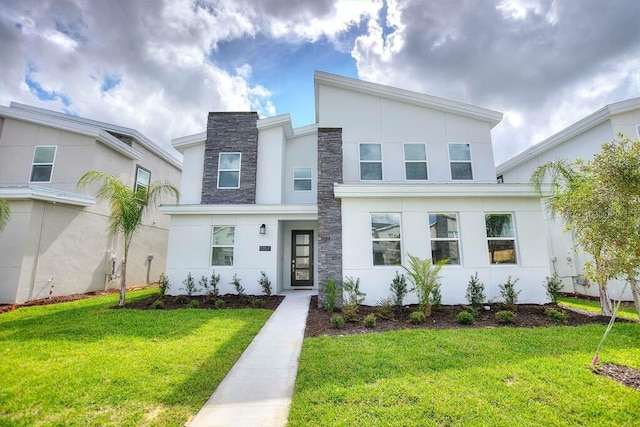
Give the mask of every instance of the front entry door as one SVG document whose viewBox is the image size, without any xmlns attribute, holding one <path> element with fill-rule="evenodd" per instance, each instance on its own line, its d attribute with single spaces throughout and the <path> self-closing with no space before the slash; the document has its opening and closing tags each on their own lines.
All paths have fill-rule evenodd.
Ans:
<svg viewBox="0 0 640 427">
<path fill-rule="evenodd" d="M 305 286 L 312 287 L 314 282 L 313 277 L 313 260 L 314 256 L 313 245 L 313 230 L 293 230 L 291 238 L 292 239 L 291 262 L 291 282 L 292 286 Z"/>
</svg>

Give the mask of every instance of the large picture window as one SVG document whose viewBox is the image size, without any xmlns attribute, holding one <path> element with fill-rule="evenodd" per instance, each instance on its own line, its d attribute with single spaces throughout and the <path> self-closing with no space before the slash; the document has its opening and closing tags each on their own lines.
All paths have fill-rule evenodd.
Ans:
<svg viewBox="0 0 640 427">
<path fill-rule="evenodd" d="M 406 180 L 427 180 L 428 178 L 427 168 L 426 145 L 423 144 L 408 143 L 404 145 L 405 171 L 405 176 Z"/>
<path fill-rule="evenodd" d="M 32 165 L 30 178 L 30 182 L 51 182 L 52 173 L 57 147 L 53 146 L 36 146 L 35 148 Z"/>
<path fill-rule="evenodd" d="M 377 213 L 371 215 L 371 227 L 373 266 L 396 265 L 401 265 L 401 238 L 400 215 L 391 213 Z"/>
<path fill-rule="evenodd" d="M 488 242 L 488 250 L 489 260 L 491 264 L 516 264 L 517 260 L 516 255 L 516 250 L 515 233 L 512 214 L 508 213 L 493 213 L 485 215 L 486 231 Z"/>
<path fill-rule="evenodd" d="M 218 176 L 218 188 L 239 188 L 240 184 L 241 154 L 242 153 L 219 153 Z"/>
<path fill-rule="evenodd" d="M 366 144 L 360 144 L 359 148 L 360 152 L 360 180 L 383 180 L 382 167 L 382 153 L 381 144 L 376 144 L 368 143 Z"/>
<path fill-rule="evenodd" d="M 470 144 L 449 144 L 449 152 L 451 176 L 452 180 L 472 180 L 473 178 L 471 156 Z"/>
<path fill-rule="evenodd" d="M 211 266 L 232 266 L 234 255 L 235 227 L 231 226 L 213 226 L 212 231 L 212 247 Z"/>
<path fill-rule="evenodd" d="M 448 264 L 460 265 L 459 241 L 458 218 L 456 213 L 430 213 L 429 218 L 430 236 L 432 260 L 435 263 L 446 259 Z"/>
</svg>

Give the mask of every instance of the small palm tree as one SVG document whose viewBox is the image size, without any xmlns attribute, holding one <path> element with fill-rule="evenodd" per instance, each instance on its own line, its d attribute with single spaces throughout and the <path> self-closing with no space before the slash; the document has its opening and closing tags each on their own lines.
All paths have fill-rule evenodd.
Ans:
<svg viewBox="0 0 640 427">
<path fill-rule="evenodd" d="M 125 303 L 126 285 L 126 273 L 130 243 L 147 211 L 156 206 L 162 196 L 166 195 L 175 197 L 176 201 L 179 200 L 179 190 L 167 181 L 150 183 L 148 189 L 140 188 L 136 191 L 112 175 L 103 172 L 89 171 L 82 176 L 78 182 L 78 186 L 82 187 L 94 183 L 101 183 L 96 195 L 97 199 L 106 201 L 110 204 L 109 234 L 114 236 L 122 232 L 124 239 L 124 259 L 122 268 L 119 307 L 123 307 Z"/>
<path fill-rule="evenodd" d="M 10 218 L 10 208 L 8 202 L 4 199 L 0 199 L 0 232 L 2 231 L 7 224 Z"/>
<path fill-rule="evenodd" d="M 402 266 L 407 273 L 408 279 L 414 286 L 413 290 L 416 294 L 418 298 L 420 307 L 424 312 L 426 316 L 431 316 L 431 306 L 430 295 L 438 286 L 439 274 L 442 266 L 446 264 L 448 260 L 442 260 L 433 265 L 432 259 L 422 259 L 407 253 L 409 260 L 408 267 Z"/>
</svg>

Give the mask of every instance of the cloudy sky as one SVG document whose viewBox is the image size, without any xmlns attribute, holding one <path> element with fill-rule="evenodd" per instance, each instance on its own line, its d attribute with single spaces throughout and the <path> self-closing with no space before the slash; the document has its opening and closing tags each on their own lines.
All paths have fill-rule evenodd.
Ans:
<svg viewBox="0 0 640 427">
<path fill-rule="evenodd" d="M 296 127 L 314 122 L 313 73 L 316 69 L 474 104 L 503 112 L 506 116 L 493 132 L 496 162 L 501 162 L 607 104 L 640 96 L 640 2 L 636 0 L 495 0 L 162 0 L 0 0 L 0 105 L 17 101 L 137 129 L 166 148 L 173 138 L 204 131 L 208 110 L 257 110 L 262 117 L 289 112 Z"/>
</svg>

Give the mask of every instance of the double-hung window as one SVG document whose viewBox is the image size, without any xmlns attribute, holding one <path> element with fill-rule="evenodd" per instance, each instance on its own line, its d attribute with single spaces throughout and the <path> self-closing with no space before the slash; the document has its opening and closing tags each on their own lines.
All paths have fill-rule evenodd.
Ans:
<svg viewBox="0 0 640 427">
<path fill-rule="evenodd" d="M 219 153 L 218 174 L 218 188 L 240 188 L 240 183 L 241 157 L 241 153 Z"/>
<path fill-rule="evenodd" d="M 372 248 L 373 266 L 397 265 L 401 265 L 401 237 L 400 214 L 392 213 L 375 213 L 371 215 L 371 228 Z"/>
<path fill-rule="evenodd" d="M 235 227 L 231 226 L 212 226 L 212 245 L 211 266 L 233 266 L 235 233 Z"/>
<path fill-rule="evenodd" d="M 446 259 L 448 264 L 460 265 L 459 238 L 458 218 L 456 213 L 429 213 L 429 221 L 432 261 L 435 263 Z"/>
<path fill-rule="evenodd" d="M 405 176 L 406 180 L 427 180 L 428 178 L 427 168 L 426 145 L 424 144 L 406 143 L 404 146 L 405 170 Z"/>
<path fill-rule="evenodd" d="M 360 180 L 383 180 L 382 167 L 382 153 L 381 144 L 373 143 L 364 143 L 359 145 L 360 155 Z"/>
<path fill-rule="evenodd" d="M 513 215 L 510 213 L 493 213 L 485 215 L 486 231 L 488 243 L 488 248 L 489 262 L 492 264 L 516 264 L 517 260 L 516 255 L 516 251 L 515 232 L 513 220 Z"/>
<path fill-rule="evenodd" d="M 57 147 L 55 146 L 36 146 L 35 148 L 30 177 L 30 182 L 51 182 L 52 173 Z"/>
<path fill-rule="evenodd" d="M 456 143 L 454 144 L 449 144 L 450 171 L 452 180 L 472 180 L 473 178 L 471 156 L 470 144 L 464 144 Z"/>
<path fill-rule="evenodd" d="M 149 186 L 150 180 L 150 171 L 140 166 L 137 166 L 136 171 L 136 180 L 134 188 L 134 192 L 136 192 L 140 189 L 144 189 L 144 191 L 147 191 Z"/>
<path fill-rule="evenodd" d="M 311 168 L 305 167 L 296 167 L 293 174 L 294 176 L 294 191 L 311 191 L 312 187 L 312 173 Z"/>
</svg>

